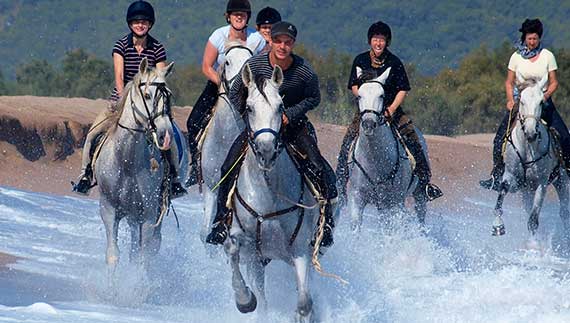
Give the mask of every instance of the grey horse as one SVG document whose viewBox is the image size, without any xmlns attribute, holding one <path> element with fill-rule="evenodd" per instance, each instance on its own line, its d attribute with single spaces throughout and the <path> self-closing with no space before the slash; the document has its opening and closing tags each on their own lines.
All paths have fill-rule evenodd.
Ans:
<svg viewBox="0 0 570 323">
<path fill-rule="evenodd" d="M 250 135 L 249 144 L 234 190 L 232 223 L 229 237 L 224 246 L 232 268 L 232 283 L 238 309 L 243 313 L 255 310 L 258 297 L 263 310 L 266 308 L 264 285 L 265 276 L 264 265 L 270 260 L 281 260 L 294 267 L 296 273 L 298 297 L 296 316 L 298 322 L 311 321 L 313 314 L 313 304 L 309 289 L 310 266 L 313 249 L 310 244 L 318 219 L 318 208 L 310 208 L 305 205 L 317 205 L 292 159 L 283 147 L 280 137 L 280 132 L 282 125 L 282 100 L 278 91 L 283 79 L 282 69 L 276 66 L 270 79 L 252 79 L 252 73 L 247 63 L 242 70 L 242 78 L 248 90 L 246 116 L 247 130 Z M 243 278 L 240 263 L 245 265 L 251 281 L 253 292 L 247 285 Z"/>
<path fill-rule="evenodd" d="M 160 215 L 164 201 L 165 179 L 168 175 L 168 164 L 163 157 L 164 152 L 172 147 L 173 151 L 186 151 L 185 140 L 175 140 L 169 105 L 170 92 L 166 86 L 165 79 L 172 71 L 173 63 L 162 69 L 149 68 L 146 58 L 140 63 L 138 74 L 125 87 L 123 96 L 117 106 L 116 123 L 108 133 L 102 145 L 94 168 L 100 194 L 100 214 L 104 224 L 107 238 L 106 261 L 109 269 L 114 270 L 119 260 L 119 251 L 117 243 L 119 223 L 125 217 L 130 227 L 131 237 L 130 260 L 146 266 L 149 260 L 158 253 L 161 242 L 161 228 Z M 183 167 L 179 173 L 186 174 L 185 164 L 182 160 Z M 183 145 L 176 148 L 176 142 Z"/>
<path fill-rule="evenodd" d="M 246 60 L 252 56 L 252 51 L 247 47 L 243 46 L 241 42 L 234 41 L 226 43 L 226 48 L 225 52 L 226 58 L 221 70 L 221 82 L 218 92 L 219 97 L 214 108 L 214 115 L 206 131 L 201 149 L 202 161 L 202 171 L 204 182 L 207 188 L 204 194 L 205 201 L 204 212 L 204 221 L 200 236 L 203 242 L 210 229 L 216 210 L 217 191 L 214 190 L 221 177 L 220 170 L 232 144 L 236 138 L 244 130 L 244 123 L 241 115 L 232 107 L 228 98 L 228 93 L 235 78 L 237 76 Z"/>
<path fill-rule="evenodd" d="M 383 86 L 392 68 L 388 68 L 382 75 L 364 82 L 359 89 L 359 108 L 361 116 L 359 135 L 354 146 L 351 158 L 351 170 L 348 185 L 348 192 L 347 207 L 351 217 L 352 229 L 358 231 L 362 223 L 362 213 L 367 204 L 372 204 L 381 212 L 397 207 L 403 208 L 405 199 L 413 194 L 417 185 L 417 178 L 413 175 L 411 162 L 408 158 L 405 148 L 389 124 L 384 114 L 384 106 L 383 102 L 384 90 Z M 420 223 L 424 223 L 426 211 L 426 199 L 420 198 L 415 200 L 415 211 Z M 421 132 L 416 129 L 427 159 L 427 146 Z M 362 70 L 357 67 L 357 76 L 362 76 Z"/>
<path fill-rule="evenodd" d="M 529 216 L 527 227 L 533 238 L 538 228 L 539 222 L 539 214 L 542 207 L 548 185 L 552 183 L 558 194 L 560 205 L 559 214 L 562 220 L 565 233 L 568 233 L 569 225 L 568 221 L 569 183 L 568 176 L 561 166 L 551 133 L 541 121 L 543 93 L 542 89 L 548 81 L 547 73 L 541 80 L 524 80 L 521 74 L 517 72 L 516 76 L 520 97 L 517 120 L 507 139 L 505 159 L 506 168 L 499 187 L 499 194 L 495 208 L 496 215 L 493 225 L 493 235 L 502 235 L 506 232 L 502 218 L 502 206 L 504 198 L 508 192 L 514 192 L 521 190 L 523 197 L 523 205 Z"/>
</svg>

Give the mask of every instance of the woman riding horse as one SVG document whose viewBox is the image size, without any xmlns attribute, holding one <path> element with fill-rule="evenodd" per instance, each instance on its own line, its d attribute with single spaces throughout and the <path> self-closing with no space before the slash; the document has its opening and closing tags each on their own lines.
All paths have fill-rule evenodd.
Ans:
<svg viewBox="0 0 570 323">
<path fill-rule="evenodd" d="M 194 105 L 190 115 L 187 120 L 188 139 L 191 156 L 191 169 L 187 186 L 195 185 L 198 181 L 198 136 L 206 126 L 210 119 L 212 110 L 218 97 L 218 91 L 221 81 L 217 71 L 218 66 L 224 62 L 224 48 L 227 41 L 238 40 L 242 42 L 253 51 L 254 55 L 260 53 L 265 46 L 266 42 L 261 35 L 252 28 L 247 25 L 251 16 L 251 6 L 248 0 L 228 0 L 225 16 L 228 25 L 216 29 L 210 36 L 204 50 L 202 65 L 202 71 L 208 80 L 205 88 Z"/>
<path fill-rule="evenodd" d="M 419 179 L 418 187 L 428 200 L 432 200 L 442 196 L 441 190 L 436 186 L 430 183 L 431 173 L 428 163 L 411 119 L 406 115 L 401 106 L 410 87 L 407 75 L 404 66 L 398 57 L 388 50 L 392 38 L 390 26 L 380 20 L 368 28 L 368 42 L 370 46 L 370 50 L 360 54 L 354 59 L 348 86 L 356 98 L 358 98 L 358 88 L 361 82 L 357 76 L 357 68 L 367 71 L 372 70 L 379 76 L 391 67 L 390 74 L 384 85 L 385 95 L 384 99 L 385 115 L 390 118 L 404 140 L 405 144 L 412 154 L 416 162 L 415 172 Z M 358 135 L 360 120 L 360 114 L 357 108 L 354 118 L 345 135 L 339 155 L 336 173 L 338 177 L 340 196 L 342 200 L 346 200 L 346 186 L 349 178 L 348 163 L 348 156 L 351 145 Z"/>
<path fill-rule="evenodd" d="M 337 195 L 335 174 L 331 167 L 321 154 L 318 148 L 313 127 L 305 114 L 320 104 L 320 94 L 318 78 L 312 69 L 304 59 L 292 53 L 297 35 L 297 28 L 290 23 L 281 21 L 272 27 L 272 47 L 269 53 L 252 57 L 245 63 L 250 67 L 255 79 L 261 78 L 270 79 L 273 73 L 274 66 L 279 66 L 283 71 L 283 82 L 279 88 L 279 92 L 283 98 L 283 130 L 282 136 L 285 142 L 293 145 L 300 155 L 305 156 L 305 160 L 299 161 L 303 166 L 303 171 L 318 192 L 325 206 L 325 219 L 324 234 L 320 245 L 327 247 L 333 244 L 333 233 L 334 223 L 332 211 L 332 205 L 336 199 Z M 222 174 L 226 175 L 219 188 L 216 214 L 211 232 L 205 241 L 212 244 L 222 244 L 228 236 L 228 215 L 229 211 L 226 205 L 226 201 L 238 173 L 242 153 L 247 146 L 247 131 L 243 131 L 234 143 L 222 167 Z M 236 79 L 230 91 L 230 99 L 235 108 L 241 111 L 247 108 L 244 103 L 246 89 L 240 75 Z"/>
<path fill-rule="evenodd" d="M 503 142 L 506 138 L 508 126 L 516 116 L 518 95 L 515 86 L 516 73 L 520 73 L 525 80 L 535 79 L 539 80 L 544 75 L 548 75 L 548 84 L 543 90 L 543 106 L 541 118 L 546 122 L 548 126 L 553 128 L 558 132 L 563 158 L 563 165 L 567 172 L 570 172 L 570 134 L 567 127 L 555 107 L 551 97 L 558 87 L 558 83 L 556 75 L 557 65 L 554 55 L 547 49 L 542 46 L 541 39 L 543 32 L 543 25 L 539 19 L 526 19 L 519 30 L 521 34 L 520 42 L 516 45 L 516 51 L 511 55 L 508 66 L 507 78 L 505 84 L 507 102 L 506 106 L 507 112 L 498 129 L 494 139 L 493 154 L 493 168 L 490 179 L 480 181 L 481 186 L 488 189 L 498 190 L 501 178 L 505 168 L 502 151 Z"/>
<path fill-rule="evenodd" d="M 154 10 L 151 4 L 145 1 L 134 1 L 127 9 L 126 20 L 131 32 L 117 41 L 113 48 L 113 57 L 115 81 L 115 87 L 110 98 L 110 103 L 108 111 L 103 111 L 95 120 L 87 135 L 83 149 L 81 173 L 76 184 L 72 182 L 72 190 L 77 193 L 86 195 L 92 187 L 93 174 L 92 165 L 92 159 L 97 143 L 110 126 L 109 121 L 109 116 L 114 113 L 117 101 L 121 98 L 123 90 L 126 84 L 131 81 L 138 71 L 139 66 L 143 58 L 147 58 L 148 66 L 162 68 L 166 67 L 166 53 L 164 45 L 148 34 L 155 22 Z M 179 169 L 178 153 L 176 145 L 172 145 L 172 149 L 168 150 L 165 154 L 170 165 L 171 198 L 176 198 L 188 193 L 179 181 L 178 175 Z"/>
</svg>

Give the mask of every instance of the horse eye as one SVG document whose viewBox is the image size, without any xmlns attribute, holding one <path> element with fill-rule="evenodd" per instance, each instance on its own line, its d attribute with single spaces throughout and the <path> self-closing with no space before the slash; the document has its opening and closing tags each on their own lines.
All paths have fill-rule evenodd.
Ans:
<svg viewBox="0 0 570 323">
<path fill-rule="evenodd" d="M 250 105 L 246 105 L 246 111 L 249 113 L 253 111 L 252 107 Z"/>
<path fill-rule="evenodd" d="M 225 64 L 227 66 L 231 65 L 230 64 L 229 61 L 226 61 Z"/>
<path fill-rule="evenodd" d="M 150 100 L 151 98 L 150 94 L 146 93 L 145 92 L 144 97 L 146 100 Z"/>
</svg>

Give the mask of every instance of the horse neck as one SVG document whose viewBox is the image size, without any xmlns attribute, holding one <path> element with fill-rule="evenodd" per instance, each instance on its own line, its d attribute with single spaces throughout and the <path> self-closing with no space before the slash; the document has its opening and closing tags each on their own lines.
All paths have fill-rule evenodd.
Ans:
<svg viewBox="0 0 570 323">
<path fill-rule="evenodd" d="M 384 125 L 377 127 L 372 136 L 365 136 L 361 125 L 360 127 L 360 131 L 356 146 L 355 154 L 359 162 L 377 164 L 378 162 L 383 163 L 394 163 L 398 157 L 397 152 L 400 144 L 396 139 L 389 126 Z"/>
<path fill-rule="evenodd" d="M 549 149 L 549 145 L 550 141 L 548 130 L 546 126 L 539 121 L 538 130 L 540 136 L 535 142 L 531 143 L 528 141 L 522 128 L 521 124 L 517 121 L 514 127 L 511 132 L 511 139 L 516 150 L 520 153 L 522 157 L 527 157 L 527 159 L 532 159 L 536 158 L 536 155 L 544 152 Z"/>
<path fill-rule="evenodd" d="M 249 148 L 245 156 L 240 175 L 241 180 L 248 183 L 256 193 L 264 196 L 267 194 L 272 197 L 274 189 L 284 194 L 296 186 L 291 184 L 299 181 L 300 175 L 291 158 L 285 151 L 282 151 L 278 157 L 274 166 L 270 171 L 263 172 L 259 167 L 253 150 Z"/>
</svg>

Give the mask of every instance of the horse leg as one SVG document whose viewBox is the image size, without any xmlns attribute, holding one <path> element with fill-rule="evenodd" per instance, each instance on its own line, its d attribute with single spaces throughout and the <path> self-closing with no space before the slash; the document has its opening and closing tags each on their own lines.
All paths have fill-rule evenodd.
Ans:
<svg viewBox="0 0 570 323">
<path fill-rule="evenodd" d="M 255 257 L 248 262 L 248 272 L 254 293 L 257 297 L 259 301 L 260 306 L 263 311 L 267 311 L 267 303 L 265 295 L 265 268 L 260 257 Z"/>
<path fill-rule="evenodd" d="M 228 240 L 227 238 L 224 247 L 230 261 L 232 272 L 232 285 L 235 295 L 237 309 L 242 313 L 248 313 L 254 311 L 257 305 L 257 300 L 255 296 L 246 284 L 240 269 L 240 241 L 238 237 L 231 235 Z"/>
<path fill-rule="evenodd" d="M 157 215 L 153 213 L 153 216 L 146 218 L 145 222 L 141 223 L 141 247 L 142 251 L 141 253 L 143 264 L 147 269 L 151 261 L 155 258 L 158 253 L 160 249 L 161 243 L 161 224 L 155 226 L 156 222 Z"/>
<path fill-rule="evenodd" d="M 129 261 L 132 263 L 140 263 L 142 259 L 141 260 L 142 237 L 142 224 L 138 220 L 131 217 L 127 217 L 131 235 L 131 247 L 129 251 Z"/>
<path fill-rule="evenodd" d="M 308 289 L 309 273 L 309 256 L 302 256 L 293 259 L 293 263 L 295 267 L 296 273 L 297 282 L 298 300 L 296 314 L 296 322 L 311 322 L 312 310 L 313 304 L 311 296 Z"/>
<path fill-rule="evenodd" d="M 559 199 L 559 214 L 561 218 L 563 224 L 562 233 L 562 249 L 564 253 L 568 254 L 570 245 L 569 218 L 569 209 L 570 193 L 570 189 L 567 176 L 561 175 L 553 184 L 557 192 Z"/>
<path fill-rule="evenodd" d="M 539 216 L 545 196 L 546 192 L 546 185 L 539 185 L 534 195 L 533 205 L 528 221 L 528 229 L 533 237 L 535 235 L 539 225 Z"/>
<path fill-rule="evenodd" d="M 351 227 L 354 232 L 359 232 L 361 228 L 362 222 L 362 214 L 366 205 L 363 196 L 355 190 L 350 190 L 354 193 L 349 195 L 347 205 L 348 211 L 350 215 L 351 221 Z"/>
<path fill-rule="evenodd" d="M 525 189 L 522 191 L 523 195 L 523 206 L 526 212 L 529 214 L 531 213 L 533 204 L 532 202 L 533 200 L 533 196 L 532 192 L 526 189 Z"/>
<path fill-rule="evenodd" d="M 498 198 L 495 207 L 495 212 L 496 216 L 493 225 L 493 229 L 492 234 L 496 236 L 505 235 L 505 228 L 504 223 L 502 219 L 503 211 L 502 207 L 505 197 L 508 192 L 509 188 L 509 184 L 507 181 L 503 181 L 500 185 Z"/>
<path fill-rule="evenodd" d="M 204 209 L 204 214 L 203 225 L 200 234 L 200 238 L 205 245 L 206 237 L 209 233 L 211 229 L 212 223 L 215 216 L 216 207 L 217 199 L 217 193 L 212 192 L 207 188 L 205 194 L 204 200 L 205 198 Z"/>
<path fill-rule="evenodd" d="M 427 211 L 427 199 L 424 193 L 414 192 L 414 209 L 419 222 L 422 227 L 425 223 L 425 219 Z"/>
<path fill-rule="evenodd" d="M 107 237 L 106 260 L 107 266 L 110 272 L 114 273 L 119 260 L 119 250 L 117 242 L 118 240 L 118 231 L 120 219 L 117 215 L 116 209 L 109 204 L 105 198 L 101 198 L 100 207 L 100 214 L 105 227 L 106 237 Z"/>
</svg>

